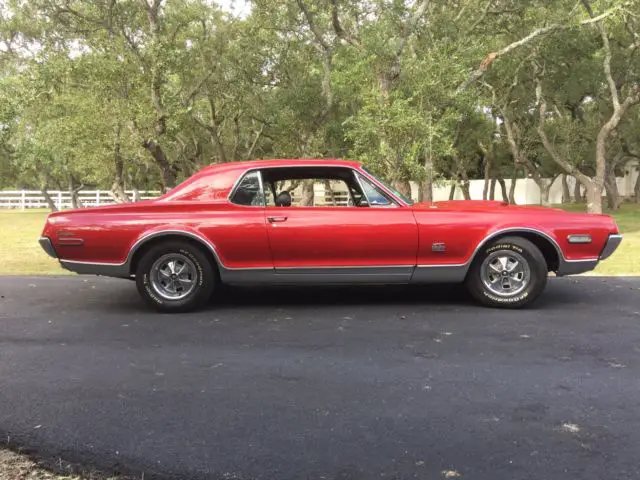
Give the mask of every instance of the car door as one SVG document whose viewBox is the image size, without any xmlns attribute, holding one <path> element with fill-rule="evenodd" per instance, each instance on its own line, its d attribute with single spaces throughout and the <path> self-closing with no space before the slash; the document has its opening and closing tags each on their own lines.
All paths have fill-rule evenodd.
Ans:
<svg viewBox="0 0 640 480">
<path fill-rule="evenodd" d="M 206 219 L 199 223 L 199 229 L 211 242 L 215 247 L 224 273 L 242 270 L 265 270 L 273 272 L 273 266 L 264 214 L 264 199 L 258 171 L 252 170 L 241 175 L 226 205 L 216 204 L 206 215 Z"/>
<path fill-rule="evenodd" d="M 412 210 L 392 202 L 384 206 L 372 201 L 370 206 L 355 206 L 352 193 L 347 187 L 347 199 L 338 204 L 334 202 L 317 202 L 316 206 L 300 206 L 295 200 L 290 207 L 278 207 L 269 202 L 265 210 L 266 223 L 275 270 L 277 275 L 297 275 L 300 280 L 323 281 L 403 282 L 409 280 L 415 266 L 418 247 L 418 230 Z M 362 187 L 358 184 L 354 173 L 349 172 L 353 182 L 350 188 L 357 188 L 362 194 Z M 317 183 L 326 185 L 326 180 L 316 179 Z"/>
</svg>

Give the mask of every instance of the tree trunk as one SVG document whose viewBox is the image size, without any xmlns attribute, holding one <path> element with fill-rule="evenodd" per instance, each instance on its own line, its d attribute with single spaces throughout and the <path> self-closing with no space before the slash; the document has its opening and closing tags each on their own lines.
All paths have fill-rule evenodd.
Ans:
<svg viewBox="0 0 640 480">
<path fill-rule="evenodd" d="M 72 204 L 72 208 L 76 209 L 84 207 L 78 196 L 78 192 L 84 188 L 84 184 L 78 185 L 77 181 L 73 175 L 69 175 L 69 190 Z"/>
<path fill-rule="evenodd" d="M 517 177 L 518 172 L 517 168 L 514 168 L 511 180 L 511 183 L 509 191 L 509 203 L 513 205 L 517 204 L 516 203 L 515 196 L 515 192 L 518 178 Z"/>
<path fill-rule="evenodd" d="M 330 202 L 331 206 L 336 206 L 335 194 L 331 185 L 331 181 L 329 180 L 325 180 L 324 185 L 325 196 L 324 200 L 326 205 Z"/>
<path fill-rule="evenodd" d="M 114 182 L 111 189 L 111 192 L 114 198 L 117 203 L 128 203 L 130 200 L 125 191 L 124 184 L 124 162 L 121 153 L 120 142 L 119 139 L 116 143 L 114 152 L 115 160 L 115 171 Z"/>
<path fill-rule="evenodd" d="M 500 177 L 497 178 L 499 179 L 497 179 L 501 189 L 502 198 L 504 202 L 509 202 L 509 199 L 504 178 Z"/>
<path fill-rule="evenodd" d="M 394 188 L 403 195 L 409 198 L 412 198 L 410 182 L 406 180 L 397 180 L 393 182 Z M 431 197 L 425 186 L 425 191 L 424 195 Z M 430 200 L 425 200 L 426 201 L 432 201 Z"/>
<path fill-rule="evenodd" d="M 485 156 L 484 167 L 484 179 L 483 196 L 483 200 L 487 200 L 488 196 L 490 177 L 491 161 L 491 157 L 487 156 Z"/>
<path fill-rule="evenodd" d="M 622 200 L 617 184 L 615 173 L 615 168 L 608 168 L 608 169 L 605 181 L 606 197 L 607 197 L 608 207 L 612 210 L 618 210 L 622 202 Z"/>
<path fill-rule="evenodd" d="M 54 212 L 58 211 L 58 209 L 55 203 L 52 198 L 48 192 L 48 189 L 46 185 L 41 187 L 41 191 L 51 211 Z"/>
<path fill-rule="evenodd" d="M 602 213 L 602 188 L 594 184 L 586 188 L 585 197 L 587 204 L 587 211 L 590 213 Z"/>
<path fill-rule="evenodd" d="M 423 197 L 422 202 L 433 202 L 433 160 L 428 154 L 425 158 L 425 168 L 426 178 L 423 182 Z"/>
<path fill-rule="evenodd" d="M 303 182 L 302 197 L 300 202 L 300 206 L 314 206 L 314 180 L 308 180 Z"/>
<path fill-rule="evenodd" d="M 463 194 L 463 198 L 466 200 L 471 200 L 470 189 L 470 184 L 468 180 L 463 180 L 461 183 L 460 187 Z"/>
<path fill-rule="evenodd" d="M 428 179 L 422 182 L 422 194 L 423 196 L 422 201 L 425 202 L 433 202 L 433 184 L 431 179 Z"/>
<path fill-rule="evenodd" d="M 546 183 L 548 182 L 542 181 L 542 182 L 538 184 L 538 186 L 540 190 L 541 200 L 540 199 L 541 205 L 546 207 L 550 206 L 549 196 L 552 183 L 552 182 Z"/>
<path fill-rule="evenodd" d="M 452 182 L 450 187 L 449 200 L 452 201 L 454 200 L 455 196 L 456 186 L 455 182 Z"/>
<path fill-rule="evenodd" d="M 174 187 L 176 183 L 176 178 L 170 163 L 167 158 L 165 153 L 160 145 L 153 140 L 148 140 L 143 143 L 143 147 L 151 154 L 162 173 L 162 187 L 165 192 Z"/>
<path fill-rule="evenodd" d="M 588 201 L 587 210 L 591 213 L 601 213 L 602 207 L 601 195 L 603 186 L 604 172 L 604 163 L 597 159 L 596 162 L 596 175 L 593 179 L 582 173 L 579 169 L 569 162 L 562 158 L 555 148 L 554 144 L 550 141 L 545 132 L 544 127 L 546 116 L 546 102 L 542 99 L 540 83 L 538 81 L 536 89 L 536 94 L 540 104 L 539 115 L 539 122 L 537 127 L 537 131 L 545 149 L 549 154 L 553 161 L 561 167 L 565 172 L 570 174 L 576 178 L 577 182 L 581 183 L 587 192 Z M 597 145 L 604 137 L 608 137 L 608 132 L 605 136 L 603 127 L 598 136 Z M 597 148 L 597 156 L 605 153 L 604 149 Z"/>
<path fill-rule="evenodd" d="M 547 207 L 551 205 L 550 200 L 550 192 L 551 188 L 558 176 L 558 174 L 548 181 L 542 178 L 534 178 L 535 181 L 540 190 L 541 200 L 541 205 Z"/>
<path fill-rule="evenodd" d="M 563 192 L 562 197 L 562 204 L 571 203 L 571 196 L 570 192 L 567 178 L 567 174 L 565 173 L 566 174 L 562 174 L 561 181 L 562 179 L 562 188 Z M 576 179 L 576 183 L 579 184 L 579 181 L 578 183 Z"/>
<path fill-rule="evenodd" d="M 491 200 L 495 200 L 495 199 L 496 179 L 491 179 L 490 185 L 490 189 L 489 198 Z"/>
<path fill-rule="evenodd" d="M 637 177 L 634 189 L 635 203 L 640 203 L 640 165 L 638 165 L 638 177 Z"/>
<path fill-rule="evenodd" d="M 577 203 L 581 203 L 584 201 L 581 188 L 582 186 L 580 182 L 576 180 L 574 187 L 574 201 Z"/>
<path fill-rule="evenodd" d="M 462 160 L 457 156 L 455 157 L 458 173 L 458 177 L 460 180 L 460 186 L 463 196 L 465 200 L 471 200 L 470 191 L 470 181 L 464 164 Z"/>
</svg>

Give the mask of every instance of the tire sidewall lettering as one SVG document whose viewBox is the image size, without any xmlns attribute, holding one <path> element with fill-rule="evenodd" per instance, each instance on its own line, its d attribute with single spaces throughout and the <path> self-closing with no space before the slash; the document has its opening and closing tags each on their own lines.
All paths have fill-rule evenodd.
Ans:
<svg viewBox="0 0 640 480">
<path fill-rule="evenodd" d="M 525 300 L 529 295 L 528 290 L 514 297 L 498 297 L 487 292 L 483 290 L 483 295 L 489 299 L 494 302 L 505 304 L 511 304 L 520 302 Z"/>
<path fill-rule="evenodd" d="M 522 248 L 516 245 L 512 244 L 500 244 L 493 246 L 485 250 L 485 252 L 487 255 L 493 252 L 500 250 L 512 250 L 523 255 L 527 254 L 526 253 Z"/>
<path fill-rule="evenodd" d="M 188 250 L 180 249 L 178 252 L 186 256 L 193 261 L 196 267 L 197 271 L 197 285 L 200 289 L 204 287 L 204 274 L 203 269 L 200 263 L 196 257 Z"/>
<path fill-rule="evenodd" d="M 161 298 L 156 295 L 151 285 L 151 284 L 148 272 L 143 275 L 143 282 L 145 290 L 151 299 L 153 300 L 157 303 L 161 305 L 165 303 Z"/>
</svg>

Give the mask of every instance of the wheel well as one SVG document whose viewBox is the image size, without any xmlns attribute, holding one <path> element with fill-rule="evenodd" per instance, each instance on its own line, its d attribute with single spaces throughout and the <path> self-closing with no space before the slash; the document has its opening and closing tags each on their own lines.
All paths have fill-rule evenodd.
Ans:
<svg viewBox="0 0 640 480">
<path fill-rule="evenodd" d="M 526 231 L 511 231 L 499 235 L 491 240 L 512 236 L 522 237 L 532 242 L 541 252 L 546 260 L 548 271 L 554 271 L 558 270 L 560 261 L 557 249 L 551 241 L 543 236 L 534 232 Z"/>
<path fill-rule="evenodd" d="M 144 253 L 154 246 L 169 241 L 182 241 L 190 244 L 199 249 L 208 259 L 216 272 L 217 276 L 219 273 L 218 262 L 210 248 L 209 248 L 200 241 L 186 235 L 174 234 L 167 234 L 153 237 L 146 241 L 135 250 L 131 259 L 129 267 L 130 276 L 135 274 L 138 264 Z"/>
</svg>

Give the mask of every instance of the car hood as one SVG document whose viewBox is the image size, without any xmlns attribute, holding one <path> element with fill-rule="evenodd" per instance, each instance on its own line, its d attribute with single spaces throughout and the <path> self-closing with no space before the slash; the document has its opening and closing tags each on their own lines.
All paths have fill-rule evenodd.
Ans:
<svg viewBox="0 0 640 480">
<path fill-rule="evenodd" d="M 481 200 L 454 200 L 450 201 L 428 202 L 417 203 L 413 205 L 413 209 L 439 209 L 461 211 L 474 211 L 497 212 L 508 210 L 521 210 L 526 211 L 543 210 L 547 212 L 555 212 L 568 213 L 563 210 L 556 208 L 552 208 L 535 205 L 528 205 L 524 206 L 516 205 L 512 205 L 503 201 Z"/>
</svg>

